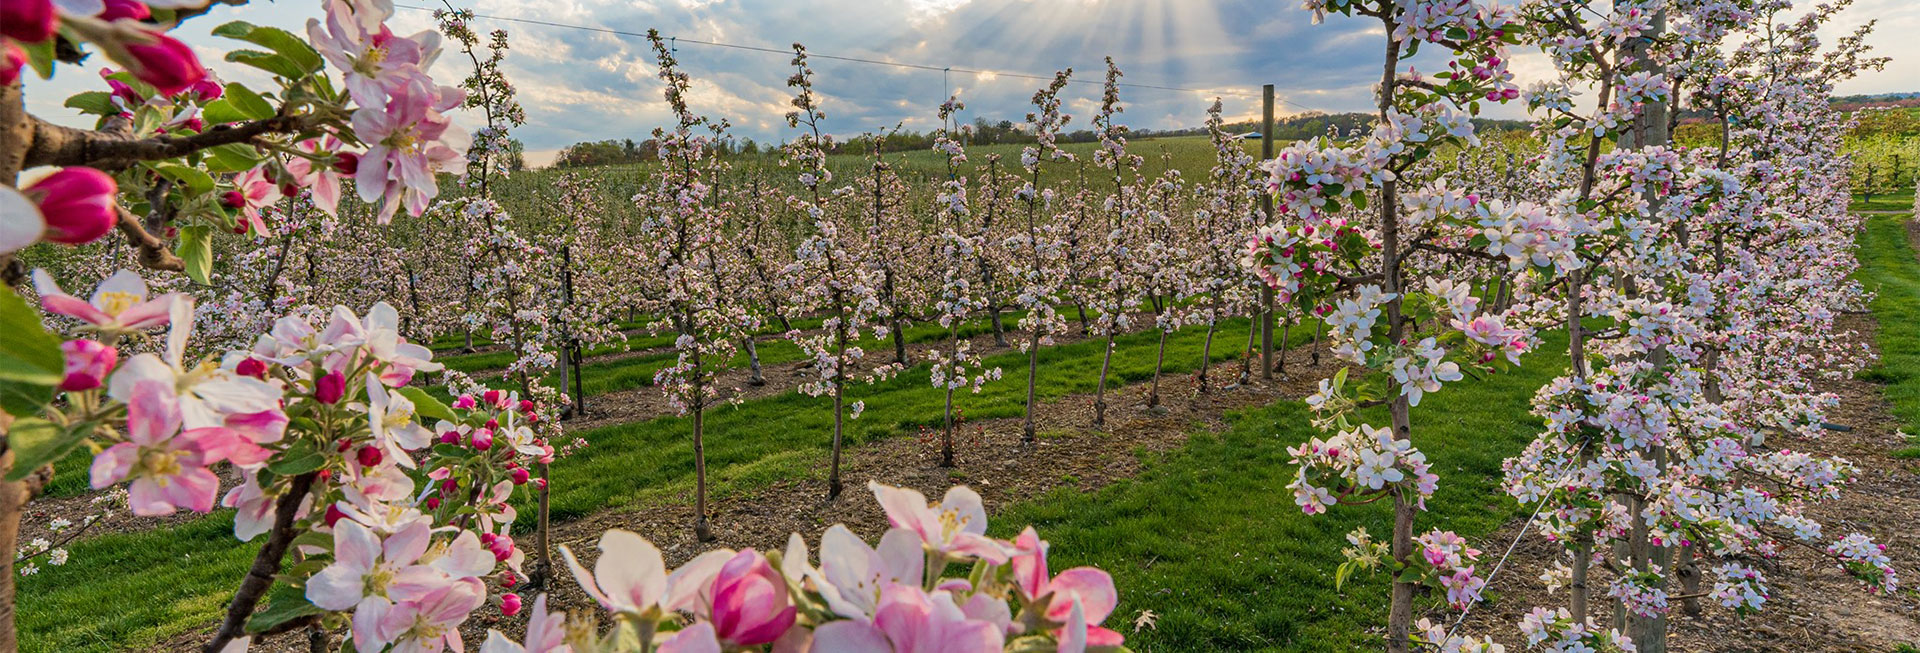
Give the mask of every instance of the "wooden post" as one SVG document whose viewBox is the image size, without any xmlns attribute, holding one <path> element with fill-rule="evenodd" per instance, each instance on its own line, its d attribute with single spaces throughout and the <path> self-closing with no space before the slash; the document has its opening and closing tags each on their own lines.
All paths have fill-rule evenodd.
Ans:
<svg viewBox="0 0 1920 653">
<path fill-rule="evenodd" d="M 1261 330 L 1261 355 L 1262 377 L 1270 382 L 1273 378 L 1274 293 L 1270 287 L 1262 289 Z M 1265 84 L 1262 88 L 1263 115 L 1261 135 L 1262 141 L 1262 161 L 1269 160 L 1274 157 L 1274 140 L 1273 136 L 1275 101 L 1275 89 L 1273 84 Z M 1273 220 L 1272 198 L 1270 194 L 1261 193 L 1261 209 L 1264 220 Z"/>
</svg>

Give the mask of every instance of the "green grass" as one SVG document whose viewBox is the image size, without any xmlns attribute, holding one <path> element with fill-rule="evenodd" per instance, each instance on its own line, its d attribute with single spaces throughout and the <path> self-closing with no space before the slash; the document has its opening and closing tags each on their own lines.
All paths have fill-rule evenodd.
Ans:
<svg viewBox="0 0 1920 653">
<path fill-rule="evenodd" d="M 1909 190 L 1901 193 L 1872 196 L 1872 200 L 1866 200 L 1856 195 L 1850 205 L 1850 210 L 1857 211 L 1911 211 L 1916 203 L 1913 191 Z"/>
<path fill-rule="evenodd" d="M 153 531 L 86 538 L 70 546 L 73 562 L 20 579 L 19 617 L 24 651 L 103 651 L 152 646 L 216 619 L 244 572 L 255 547 L 232 540 L 230 510 Z M 641 505 L 653 501 L 676 501 L 691 484 L 691 454 L 685 418 L 662 418 L 577 433 L 594 445 L 553 465 L 555 519 L 581 516 L 603 508 Z M 725 499 L 781 481 L 820 475 L 830 436 L 829 400 L 788 393 L 711 411 L 706 449 L 716 498 Z M 850 396 L 867 401 L 867 414 L 849 424 L 850 443 L 910 434 L 916 426 L 940 422 L 943 395 L 930 386 L 923 366 L 881 384 L 851 388 Z M 1043 399 L 1093 390 L 1100 363 L 1098 341 L 1042 349 L 1040 387 Z M 1025 391 L 1016 372 L 1025 368 L 1025 356 L 1007 353 L 988 360 L 1006 370 L 1009 376 L 981 394 L 958 394 L 955 402 L 973 419 L 1019 416 Z M 1115 353 L 1114 382 L 1138 382 L 1150 376 L 1157 333 L 1122 336 Z M 1184 385 L 1181 375 L 1198 364 L 1202 330 L 1190 329 L 1170 339 L 1163 390 L 1171 394 Z M 1226 323 L 1215 341 L 1214 358 L 1224 360 L 1237 353 L 1245 335 L 1245 320 Z M 1295 343 L 1311 338 L 1305 329 L 1295 329 Z"/>
<path fill-rule="evenodd" d="M 1378 650 L 1382 640 L 1375 629 L 1385 622 L 1387 576 L 1360 576 L 1341 592 L 1334 591 L 1333 572 L 1340 562 L 1345 533 L 1362 526 L 1379 536 L 1390 532 L 1391 507 L 1385 503 L 1335 508 L 1329 515 L 1302 515 L 1285 487 L 1294 473 L 1285 449 L 1313 435 L 1304 404 L 1287 401 L 1233 415 L 1230 428 L 1222 434 L 1195 433 L 1185 447 L 1150 461 L 1142 474 L 1091 493 L 1062 489 L 994 516 L 992 531 L 1009 537 L 1030 523 L 1051 543 L 1050 562 L 1055 569 L 1091 564 L 1113 573 L 1120 592 L 1120 606 L 1105 624 L 1128 635 L 1128 645 L 1136 651 L 1313 651 Z M 1553 338 L 1521 370 L 1480 383 L 1454 383 L 1413 410 L 1415 439 L 1442 477 L 1440 489 L 1417 521 L 1417 529 L 1450 528 L 1472 538 L 1493 531 L 1519 510 L 1499 489 L 1502 458 L 1519 451 L 1541 426 L 1527 411 L 1530 394 L 1566 364 L 1563 338 Z M 1133 633 L 1130 623 L 1145 609 L 1158 615 L 1157 627 Z M 1368 419 L 1385 424 L 1386 416 L 1376 410 Z"/>
<path fill-rule="evenodd" d="M 1881 357 L 1878 365 L 1868 376 L 1883 383 L 1883 390 L 1902 429 L 1911 434 L 1920 435 L 1920 263 L 1910 245 L 1906 229 L 1907 214 L 1871 216 L 1858 239 L 1861 268 L 1855 277 L 1876 295 L 1870 306 L 1879 324 L 1877 339 Z M 1920 443 L 1902 451 L 1910 456 L 1920 457 Z"/>
</svg>

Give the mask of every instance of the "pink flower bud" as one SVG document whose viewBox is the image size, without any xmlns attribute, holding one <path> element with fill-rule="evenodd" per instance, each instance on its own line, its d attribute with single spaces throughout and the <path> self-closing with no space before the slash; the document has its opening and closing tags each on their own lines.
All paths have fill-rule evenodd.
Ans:
<svg viewBox="0 0 1920 653">
<path fill-rule="evenodd" d="M 503 393 L 498 390 L 486 390 L 482 396 L 482 400 L 487 404 L 493 406 L 499 406 L 503 399 Z"/>
<path fill-rule="evenodd" d="M 424 503 L 424 504 L 428 510 L 437 510 L 441 504 L 441 499 L 437 496 L 429 496 Z"/>
<path fill-rule="evenodd" d="M 451 478 L 444 480 L 441 484 L 441 489 L 443 493 L 450 494 L 458 490 L 459 485 L 457 480 Z"/>
<path fill-rule="evenodd" d="M 0 86 L 11 85 L 19 79 L 19 74 L 27 62 L 27 57 L 24 51 L 11 40 L 0 41 Z"/>
<path fill-rule="evenodd" d="M 76 166 L 63 168 L 25 187 L 24 194 L 37 203 L 46 223 L 45 240 L 72 245 L 84 244 L 97 239 L 111 229 L 117 220 L 116 198 L 117 186 L 112 177 L 96 169 Z"/>
<path fill-rule="evenodd" d="M 242 209 L 246 204 L 246 198 L 244 194 L 237 190 L 230 190 L 221 195 L 221 203 L 225 208 L 232 209 Z"/>
<path fill-rule="evenodd" d="M 132 72 L 138 79 L 155 87 L 161 94 L 170 96 L 183 92 L 206 77 L 206 70 L 188 45 L 166 35 L 151 31 L 146 35 L 153 40 L 149 43 L 129 43 L 125 49 L 134 58 Z"/>
<path fill-rule="evenodd" d="M 483 429 L 475 433 L 472 439 L 472 445 L 474 449 L 481 451 L 487 451 L 492 447 L 494 438 L 491 432 Z"/>
<path fill-rule="evenodd" d="M 524 413 L 531 412 L 535 409 L 535 403 L 529 400 L 521 400 L 518 405 L 519 411 Z"/>
<path fill-rule="evenodd" d="M 96 16 L 99 20 L 110 21 L 124 18 L 139 21 L 151 18 L 151 11 L 145 4 L 132 0 L 104 0 L 104 10 Z"/>
<path fill-rule="evenodd" d="M 438 436 L 437 441 L 442 444 L 455 445 L 459 444 L 460 434 L 456 431 L 449 431 L 443 432 Z"/>
<path fill-rule="evenodd" d="M 327 508 L 324 514 L 325 523 L 330 527 L 334 526 L 339 520 L 347 515 L 335 505 L 330 504 Z"/>
<path fill-rule="evenodd" d="M 488 419 L 484 424 L 484 428 L 489 429 L 497 429 L 499 426 L 498 421 L 494 419 Z"/>
<path fill-rule="evenodd" d="M 356 455 L 356 459 L 359 464 L 364 467 L 373 467 L 379 465 L 385 457 L 379 448 L 372 446 L 363 446 L 358 451 Z"/>
<path fill-rule="evenodd" d="M 510 472 L 510 476 L 514 485 L 524 485 L 530 478 L 530 474 L 525 468 L 515 468 Z"/>
<path fill-rule="evenodd" d="M 544 478 L 533 479 L 533 484 L 536 489 L 546 489 L 548 481 Z"/>
<path fill-rule="evenodd" d="M 511 617 L 519 613 L 522 607 L 522 602 L 520 597 L 515 594 L 508 593 L 501 596 L 501 611 L 503 615 Z"/>
<path fill-rule="evenodd" d="M 117 350 L 100 342 L 82 339 L 63 342 L 60 347 L 65 357 L 65 377 L 59 386 L 60 390 L 69 392 L 94 389 L 100 387 L 117 362 Z"/>
<path fill-rule="evenodd" d="M 473 409 L 477 404 L 472 396 L 463 394 L 454 401 L 451 407 L 457 409 Z"/>
<path fill-rule="evenodd" d="M 207 102 L 221 98 L 224 94 L 224 87 L 214 78 L 209 76 L 197 82 L 191 88 L 194 97 L 200 101 Z"/>
<path fill-rule="evenodd" d="M 516 574 L 510 572 L 504 574 L 500 581 L 502 586 L 511 588 L 517 586 L 520 581 Z"/>
<path fill-rule="evenodd" d="M 264 380 L 268 370 L 266 363 L 258 359 L 250 357 L 239 362 L 235 367 L 234 372 L 238 374 Z"/>
<path fill-rule="evenodd" d="M 28 44 L 37 43 L 47 40 L 54 35 L 58 24 L 58 19 L 53 2 L 49 0 L 8 0 L 0 5 L 0 35 Z"/>
<path fill-rule="evenodd" d="M 315 382 L 315 399 L 325 404 L 331 405 L 336 403 L 344 397 L 345 391 L 345 378 L 340 372 L 334 371 L 327 374 Z"/>
<path fill-rule="evenodd" d="M 344 175 L 352 176 L 357 173 L 359 161 L 359 155 L 352 152 L 337 152 L 335 156 L 334 169 Z"/>
</svg>

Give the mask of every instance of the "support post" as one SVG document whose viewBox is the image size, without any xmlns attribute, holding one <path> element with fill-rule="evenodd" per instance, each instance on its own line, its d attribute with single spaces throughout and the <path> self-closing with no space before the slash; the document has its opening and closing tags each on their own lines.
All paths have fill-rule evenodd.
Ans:
<svg viewBox="0 0 1920 653">
<path fill-rule="evenodd" d="M 1274 294 L 1271 288 L 1262 288 L 1262 308 L 1260 312 L 1261 352 L 1262 378 L 1269 381 L 1273 379 L 1274 364 L 1273 359 Z M 1263 116 L 1261 132 L 1262 146 L 1262 161 L 1273 159 L 1274 154 L 1274 140 L 1273 135 L 1275 104 L 1275 88 L 1273 84 L 1265 84 L 1262 88 Z M 1262 220 L 1270 221 L 1274 218 L 1271 194 L 1260 193 Z"/>
</svg>

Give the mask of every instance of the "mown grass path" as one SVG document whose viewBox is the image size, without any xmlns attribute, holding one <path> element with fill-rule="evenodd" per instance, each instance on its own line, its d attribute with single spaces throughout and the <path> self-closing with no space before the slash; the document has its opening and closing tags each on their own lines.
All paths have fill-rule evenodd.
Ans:
<svg viewBox="0 0 1920 653">
<path fill-rule="evenodd" d="M 103 535 L 84 539 L 71 547 L 74 562 L 22 579 L 19 621 L 25 651 L 102 651 L 153 646 L 200 627 L 215 618 L 245 570 L 257 545 L 238 543 L 231 537 L 231 513 L 226 511 L 185 523 L 141 532 Z M 592 446 L 553 466 L 553 511 L 557 521 L 657 501 L 683 501 L 693 471 L 687 421 L 682 418 L 660 418 L 579 432 Z M 832 423 L 826 400 L 789 393 L 713 410 L 708 422 L 708 460 L 718 496 L 820 474 Z M 905 435 L 941 421 L 943 395 L 930 385 L 924 365 L 878 385 L 850 387 L 850 398 L 868 402 L 866 414 L 849 424 L 849 447 L 878 438 Z M 1040 397 L 1051 399 L 1095 389 L 1102 343 L 1091 339 L 1041 350 Z M 971 420 L 1018 416 L 1025 392 L 1014 371 L 1025 369 L 1026 355 L 1015 352 L 989 357 L 987 362 L 1007 370 L 1009 379 L 990 385 L 984 393 L 956 396 Z M 1117 339 L 1113 373 L 1114 385 L 1135 383 L 1150 378 L 1158 333 L 1130 334 Z M 1192 327 L 1169 339 L 1164 383 L 1173 384 L 1199 364 L 1204 330 Z M 1234 358 L 1245 338 L 1246 320 L 1224 322 L 1212 352 L 1216 362 Z M 1302 342 L 1311 335 L 1296 328 L 1293 341 Z"/>
</svg>

